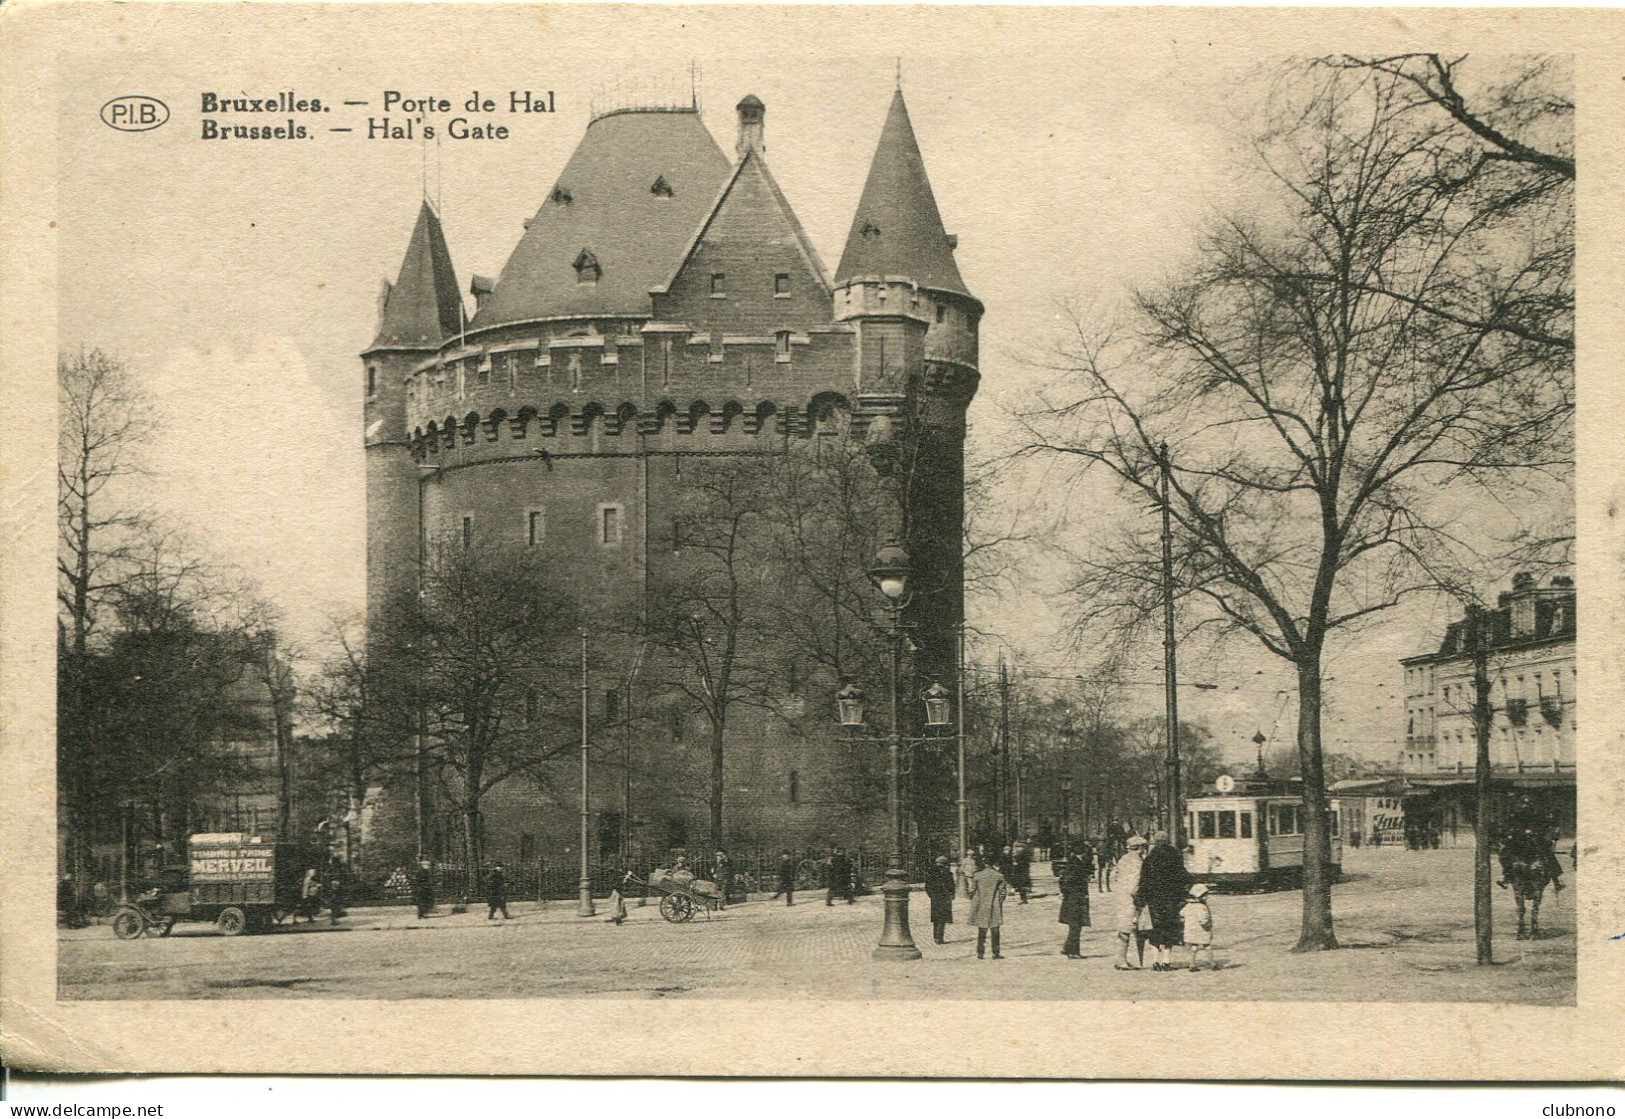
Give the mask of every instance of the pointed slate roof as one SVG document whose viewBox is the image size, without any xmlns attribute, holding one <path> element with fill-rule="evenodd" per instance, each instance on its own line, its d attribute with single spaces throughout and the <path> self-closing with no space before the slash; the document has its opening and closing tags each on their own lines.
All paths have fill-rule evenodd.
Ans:
<svg viewBox="0 0 1625 1119">
<path fill-rule="evenodd" d="M 378 334 L 370 348 L 391 347 L 419 347 L 431 350 L 460 331 L 462 305 L 454 270 L 439 219 L 428 202 L 424 199 L 396 283 L 388 289 L 382 309 Z"/>
<path fill-rule="evenodd" d="M 836 274 L 837 286 L 852 277 L 871 275 L 909 276 L 925 288 L 970 295 L 959 273 L 906 108 L 901 89 L 895 92 Z"/>
<path fill-rule="evenodd" d="M 729 171 L 729 161 L 693 109 L 616 111 L 594 120 L 502 270 L 494 293 L 486 300 L 471 325 L 478 328 L 566 315 L 628 315 L 649 313 L 649 290 L 668 277 Z M 580 284 L 573 264 L 585 250 L 602 268 L 596 283 Z M 662 179 L 670 193 L 652 189 Z"/>
<path fill-rule="evenodd" d="M 750 149 L 736 164 L 698 226 L 692 233 L 665 282 L 651 290 L 657 292 L 669 292 L 701 244 L 716 227 L 731 203 L 751 193 L 742 181 L 752 175 L 760 184 L 777 213 L 783 228 L 814 278 L 827 295 L 832 289 L 826 269 L 759 150 Z"/>
</svg>

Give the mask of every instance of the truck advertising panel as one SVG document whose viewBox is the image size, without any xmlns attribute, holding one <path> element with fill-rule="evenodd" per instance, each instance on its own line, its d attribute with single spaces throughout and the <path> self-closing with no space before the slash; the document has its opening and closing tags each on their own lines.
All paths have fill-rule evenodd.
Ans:
<svg viewBox="0 0 1625 1119">
<path fill-rule="evenodd" d="M 190 852 L 190 879 L 193 884 L 216 882 L 259 882 L 272 880 L 274 875 L 274 849 L 271 845 L 193 846 Z"/>
</svg>

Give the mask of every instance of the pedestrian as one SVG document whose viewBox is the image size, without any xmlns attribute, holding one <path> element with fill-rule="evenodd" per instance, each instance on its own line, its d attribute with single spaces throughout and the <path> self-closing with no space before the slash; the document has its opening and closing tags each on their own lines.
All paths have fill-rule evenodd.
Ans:
<svg viewBox="0 0 1625 1119">
<path fill-rule="evenodd" d="M 1088 889 L 1092 873 L 1091 857 L 1085 857 L 1086 847 L 1074 853 L 1060 864 L 1058 877 L 1061 899 L 1058 921 L 1068 927 L 1068 934 L 1061 950 L 1062 954 L 1070 959 L 1081 959 L 1080 942 L 1081 928 L 1090 924 L 1090 915 Z"/>
<path fill-rule="evenodd" d="M 929 899 L 934 943 L 945 944 L 945 927 L 953 922 L 953 903 L 957 885 L 947 856 L 939 856 L 932 867 L 928 869 L 925 878 L 925 889 Z"/>
<path fill-rule="evenodd" d="M 777 900 L 781 895 L 785 897 L 786 906 L 793 905 L 793 898 L 796 876 L 796 862 L 789 851 L 784 851 L 780 856 L 777 866 L 777 872 L 776 891 L 770 900 Z"/>
<path fill-rule="evenodd" d="M 735 875 L 734 869 L 730 859 L 724 851 L 718 850 L 714 855 L 712 879 L 716 884 L 719 890 L 721 899 L 718 908 L 726 909 L 729 898 L 732 892 Z"/>
<path fill-rule="evenodd" d="M 1004 903 L 1008 888 L 1007 880 L 995 865 L 979 862 L 977 871 L 971 881 L 971 919 L 977 928 L 977 959 L 984 959 L 990 930 L 992 943 L 992 958 L 998 960 L 1003 958 L 1000 952 L 1000 933 Z"/>
<path fill-rule="evenodd" d="M 835 847 L 827 861 L 828 878 L 827 883 L 826 905 L 832 905 L 835 897 L 843 897 L 849 905 L 854 903 L 853 867 L 848 857 L 841 847 Z"/>
<path fill-rule="evenodd" d="M 1152 971 L 1167 971 L 1172 969 L 1172 949 L 1183 942 L 1180 912 L 1188 896 L 1191 879 L 1181 854 L 1171 843 L 1166 833 L 1158 833 L 1156 841 L 1147 855 L 1142 866 L 1135 896 L 1136 903 L 1150 913 L 1151 925 L 1151 941 L 1157 953 Z"/>
<path fill-rule="evenodd" d="M 431 864 L 428 859 L 420 860 L 418 869 L 414 872 L 412 884 L 412 895 L 419 919 L 425 919 L 435 908 L 434 885 Z"/>
<path fill-rule="evenodd" d="M 1020 905 L 1027 905 L 1032 885 L 1031 867 L 1032 863 L 1032 851 L 1026 844 L 1018 841 L 1015 845 L 1012 853 L 1011 870 L 1009 878 L 1010 885 L 1018 895 Z"/>
<path fill-rule="evenodd" d="M 488 920 L 494 919 L 499 910 L 504 921 L 510 919 L 507 904 L 506 882 L 503 863 L 497 860 L 487 875 L 485 884 L 488 909 Z"/>
<path fill-rule="evenodd" d="M 308 868 L 303 877 L 300 888 L 301 910 L 308 924 L 313 923 L 321 906 L 321 884 L 318 870 L 313 866 Z M 296 924 L 298 914 L 294 916 Z"/>
<path fill-rule="evenodd" d="M 1013 847 L 1007 844 L 1001 849 L 996 865 L 1000 872 L 1005 877 L 1007 884 L 1014 871 L 1014 858 Z"/>
<path fill-rule="evenodd" d="M 1147 843 L 1146 839 L 1136 834 L 1128 837 L 1125 842 L 1126 849 L 1116 868 L 1118 878 L 1117 931 L 1121 944 L 1121 960 L 1115 965 L 1118 970 L 1137 970 L 1143 966 L 1146 933 L 1141 924 L 1141 908 L 1135 900 Z M 1131 961 L 1131 946 L 1135 952 Z"/>
<path fill-rule="evenodd" d="M 619 884 L 612 890 L 609 900 L 610 914 L 606 919 L 606 923 L 611 923 L 618 926 L 623 923 L 627 916 L 627 909 L 624 898 L 624 892 L 629 889 L 634 876 L 629 869 L 624 875 Z"/>
<path fill-rule="evenodd" d="M 971 880 L 978 864 L 979 848 L 967 848 L 963 854 L 960 862 L 955 868 L 960 890 L 967 900 L 971 897 L 970 888 Z"/>
<path fill-rule="evenodd" d="M 338 919 L 347 915 L 342 904 L 342 897 L 344 881 L 344 869 L 336 858 L 329 863 L 327 876 L 323 888 L 329 909 L 330 924 L 336 924 Z"/>
<path fill-rule="evenodd" d="M 1185 942 L 1191 949 L 1190 971 L 1200 970 L 1199 960 L 1206 960 L 1210 970 L 1217 970 L 1212 958 L 1212 914 L 1207 900 L 1208 888 L 1204 883 L 1197 882 L 1190 887 L 1187 900 L 1180 912 Z"/>
</svg>

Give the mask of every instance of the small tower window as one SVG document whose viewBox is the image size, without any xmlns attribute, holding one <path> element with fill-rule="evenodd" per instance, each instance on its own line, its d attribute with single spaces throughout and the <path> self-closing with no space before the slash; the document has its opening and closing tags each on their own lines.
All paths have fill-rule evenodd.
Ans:
<svg viewBox="0 0 1625 1119">
<path fill-rule="evenodd" d="M 461 519 L 461 536 L 462 546 L 466 549 L 471 547 L 473 530 L 473 518 L 469 515 L 464 515 Z"/>
<path fill-rule="evenodd" d="M 789 362 L 791 355 L 790 344 L 791 332 L 786 330 L 782 330 L 775 333 L 776 344 L 775 359 L 779 362 Z"/>
<path fill-rule="evenodd" d="M 798 770 L 791 770 L 789 776 L 789 799 L 791 804 L 798 804 L 800 799 L 799 778 Z"/>
<path fill-rule="evenodd" d="M 662 174 L 654 182 L 650 188 L 651 194 L 657 198 L 666 199 L 673 197 L 674 191 Z"/>
<path fill-rule="evenodd" d="M 712 273 L 710 281 L 710 294 L 712 298 L 723 298 L 726 294 L 726 282 L 724 273 Z"/>
<path fill-rule="evenodd" d="M 940 324 L 945 323 L 947 309 L 945 304 L 938 303 L 936 307 L 936 322 Z"/>
<path fill-rule="evenodd" d="M 608 547 L 615 547 L 621 543 L 621 507 L 617 505 L 601 505 L 599 509 L 599 523 L 598 530 L 600 545 Z"/>
<path fill-rule="evenodd" d="M 366 387 L 367 395 L 370 397 L 376 394 L 376 390 L 377 370 L 376 366 L 369 365 L 366 370 Z"/>
<path fill-rule="evenodd" d="M 860 231 L 860 236 L 867 240 L 880 236 L 881 232 L 881 228 L 872 221 L 866 220 Z"/>
<path fill-rule="evenodd" d="M 546 529 L 546 523 L 545 510 L 534 509 L 527 512 L 526 529 L 527 545 L 533 547 L 541 545 L 545 541 Z"/>
<path fill-rule="evenodd" d="M 618 689 L 612 688 L 606 690 L 604 698 L 605 721 L 612 724 L 619 721 L 621 714 L 620 694 Z"/>
<path fill-rule="evenodd" d="M 563 205 L 569 205 L 573 200 L 571 193 L 561 185 L 556 185 L 550 195 L 550 200 L 556 204 Z"/>
<path fill-rule="evenodd" d="M 583 285 L 595 285 L 602 275 L 602 269 L 595 257 L 589 250 L 583 249 L 572 264 L 577 274 L 577 283 Z"/>
<path fill-rule="evenodd" d="M 786 273 L 779 273 L 775 275 L 774 288 L 774 293 L 776 298 L 787 298 L 791 295 L 790 288 L 790 276 Z"/>
</svg>

